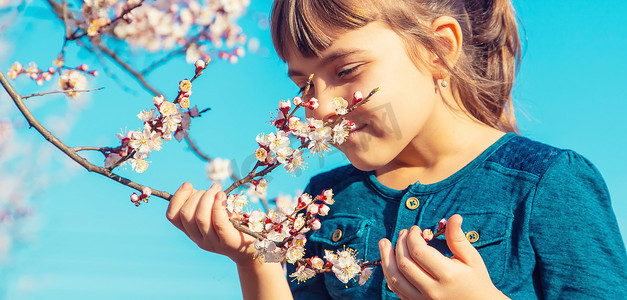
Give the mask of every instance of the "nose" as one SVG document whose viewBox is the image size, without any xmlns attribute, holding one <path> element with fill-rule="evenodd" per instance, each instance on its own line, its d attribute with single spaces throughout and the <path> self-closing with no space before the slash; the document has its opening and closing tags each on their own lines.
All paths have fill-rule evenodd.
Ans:
<svg viewBox="0 0 627 300">
<path fill-rule="evenodd" d="M 308 117 L 312 117 L 324 121 L 324 122 L 333 121 L 338 117 L 332 103 L 332 100 L 335 96 L 332 89 L 326 86 L 321 82 L 316 82 L 311 91 L 312 96 L 318 100 L 318 108 L 314 110 L 307 109 Z"/>
</svg>

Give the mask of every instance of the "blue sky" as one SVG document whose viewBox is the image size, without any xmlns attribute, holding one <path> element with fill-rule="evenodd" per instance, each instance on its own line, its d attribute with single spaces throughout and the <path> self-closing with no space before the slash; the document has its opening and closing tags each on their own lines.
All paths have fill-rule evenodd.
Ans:
<svg viewBox="0 0 627 300">
<path fill-rule="evenodd" d="M 166 201 L 155 198 L 147 205 L 136 208 L 127 200 L 132 191 L 99 175 L 91 174 L 76 166 L 50 146 L 33 130 L 21 129 L 18 133 L 21 140 L 35 148 L 40 157 L 50 156 L 52 160 L 41 172 L 48 177 L 48 185 L 31 199 L 37 208 L 37 234 L 30 242 L 19 245 L 12 254 L 9 263 L 0 268 L 0 295 L 10 299 L 131 299 L 142 298 L 159 299 L 180 298 L 241 299 L 235 266 L 227 259 L 201 250 L 165 219 Z M 515 85 L 514 95 L 519 125 L 523 135 L 559 147 L 573 149 L 590 159 L 600 170 L 607 182 L 623 237 L 627 231 L 627 160 L 624 149 L 627 145 L 625 113 L 627 109 L 627 85 L 621 82 L 627 77 L 624 50 L 627 46 L 627 34 L 620 21 L 627 10 L 627 2 L 619 0 L 574 2 L 561 0 L 550 1 L 516 1 L 515 6 L 524 26 L 526 37 L 522 66 Z M 211 107 L 212 111 L 192 124 L 191 135 L 205 151 L 213 156 L 233 159 L 237 170 L 244 171 L 249 168 L 256 133 L 269 130 L 267 122 L 278 100 L 293 96 L 298 90 L 285 75 L 286 67 L 274 54 L 268 31 L 259 26 L 259 20 L 268 17 L 271 0 L 257 0 L 252 3 L 249 15 L 240 22 L 248 35 L 259 39 L 262 49 L 258 54 L 249 54 L 234 65 L 223 62 L 215 62 L 195 84 L 191 101 L 202 107 Z M 44 123 L 61 130 L 62 124 L 73 123 L 72 130 L 62 136 L 71 146 L 114 145 L 117 141 L 115 134 L 125 127 L 134 129 L 140 125 L 135 115 L 152 104 L 152 98 L 123 73 L 119 78 L 125 88 L 103 75 L 91 87 L 106 86 L 104 90 L 91 93 L 87 100 L 77 102 L 58 97 L 33 99 L 30 108 Z M 45 4 L 34 2 L 24 15 L 2 34 L 3 42 L 11 44 L 0 51 L 0 68 L 5 72 L 15 59 L 24 63 L 33 60 L 44 66 L 55 57 L 63 31 L 59 22 L 44 13 Z M 191 181 L 196 187 L 207 188 L 210 184 L 205 175 L 205 164 L 190 153 L 185 144 L 172 141 L 150 158 L 153 162 L 146 173 L 139 175 L 124 169 L 120 174 L 173 193 L 183 181 Z M 320 159 L 310 159 L 307 170 L 292 177 L 279 170 L 274 174 L 269 194 L 292 193 L 304 186 L 313 174 L 347 162 L 337 150 Z M 172 97 L 179 80 L 189 76 L 191 69 L 178 60 L 152 74 L 149 79 Z M 23 94 L 37 91 L 37 87 L 28 80 L 15 83 Z M 70 50 L 83 61 L 95 66 L 97 60 L 85 52 Z M 20 118 L 14 109 L 7 113 L 15 119 Z M 6 107 L 7 98 L 2 94 L 0 105 Z M 94 161 L 101 161 L 99 155 L 90 155 Z M 112 64 L 107 63 L 113 71 L 120 73 Z"/>
</svg>

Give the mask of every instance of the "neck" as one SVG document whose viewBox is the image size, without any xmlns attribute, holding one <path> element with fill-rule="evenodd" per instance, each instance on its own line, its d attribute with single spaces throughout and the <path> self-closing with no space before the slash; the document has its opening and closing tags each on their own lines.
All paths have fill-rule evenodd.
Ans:
<svg viewBox="0 0 627 300">
<path fill-rule="evenodd" d="M 457 112 L 443 104 L 436 108 L 419 133 L 396 158 L 382 168 L 376 170 L 377 179 L 386 186 L 396 189 L 403 189 L 417 181 L 423 184 L 431 184 L 444 180 L 464 167 L 505 134 L 503 132 L 484 124 L 468 116 L 463 112 Z"/>
</svg>

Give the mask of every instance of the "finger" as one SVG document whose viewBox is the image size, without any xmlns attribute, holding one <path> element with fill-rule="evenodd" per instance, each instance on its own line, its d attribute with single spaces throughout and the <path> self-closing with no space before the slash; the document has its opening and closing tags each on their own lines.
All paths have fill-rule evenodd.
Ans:
<svg viewBox="0 0 627 300">
<path fill-rule="evenodd" d="M 221 185 L 214 183 L 210 189 L 202 195 L 200 199 L 196 209 L 194 218 L 202 236 L 206 238 L 212 240 L 217 241 L 217 238 L 215 234 L 212 229 L 211 223 L 212 215 L 212 210 L 216 197 L 217 193 L 222 189 Z"/>
<path fill-rule="evenodd" d="M 181 222 L 179 213 L 181 208 L 185 202 L 195 190 L 192 184 L 188 182 L 184 182 L 179 188 L 172 197 L 169 204 L 166 212 L 166 216 L 171 223 L 178 228 L 183 231 L 185 231 Z"/>
<path fill-rule="evenodd" d="M 400 272 L 397 267 L 395 254 L 391 242 L 386 239 L 382 239 L 379 243 L 381 258 L 381 267 L 387 282 L 388 287 L 402 299 L 408 299 L 407 295 L 418 295 L 421 293 L 411 285 Z"/>
<path fill-rule="evenodd" d="M 416 249 L 409 246 L 409 233 L 406 229 L 400 232 L 396 247 L 396 260 L 399 270 L 411 284 L 423 293 L 433 286 L 435 282 L 434 276 L 420 266 L 412 256 L 412 253 L 417 251 L 420 252 L 424 251 L 428 247 L 426 244 L 420 247 L 424 249 Z M 421 232 L 419 228 L 417 230 L 413 230 L 410 232 Z M 419 238 L 422 239 L 421 235 Z"/>
<path fill-rule="evenodd" d="M 461 227 L 463 219 L 459 214 L 455 214 L 448 219 L 445 233 L 447 245 L 453 254 L 455 258 L 463 262 L 468 265 L 473 265 L 479 263 L 483 264 L 480 254 L 478 252 L 467 239 Z"/>
<path fill-rule="evenodd" d="M 202 239 L 202 235 L 199 230 L 195 220 L 195 212 L 199 201 L 202 196 L 206 191 L 199 190 L 201 191 L 195 191 L 182 206 L 179 213 L 182 225 L 183 225 L 185 233 L 195 242 L 198 243 Z"/>
<path fill-rule="evenodd" d="M 449 271 L 452 267 L 452 263 L 450 259 L 443 255 L 437 250 L 427 244 L 422 235 L 421 229 L 417 226 L 413 226 L 406 237 L 407 248 L 409 252 L 407 253 L 412 259 L 415 262 L 433 279 L 436 280 L 448 275 Z M 397 253 L 398 251 L 398 245 L 397 247 Z"/>
<path fill-rule="evenodd" d="M 233 226 L 229 219 L 226 208 L 226 194 L 223 192 L 218 192 L 212 208 L 212 225 L 217 237 L 222 243 L 226 243 L 226 238 L 233 235 L 239 233 Z"/>
</svg>

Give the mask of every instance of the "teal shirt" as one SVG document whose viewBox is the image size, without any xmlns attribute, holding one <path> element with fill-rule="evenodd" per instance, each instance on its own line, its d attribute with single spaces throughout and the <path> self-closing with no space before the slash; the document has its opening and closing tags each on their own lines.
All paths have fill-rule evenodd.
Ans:
<svg viewBox="0 0 627 300">
<path fill-rule="evenodd" d="M 308 233 L 307 256 L 324 256 L 324 250 L 335 250 L 347 247 L 358 251 L 357 258 L 363 261 L 379 259 L 378 240 L 388 238 L 395 245 L 400 230 L 416 225 L 423 229 L 430 228 L 435 232 L 438 221 L 454 214 L 463 215 L 463 232 L 474 232 L 476 240 L 473 244 L 483 258 L 493 283 L 506 295 L 514 299 L 627 299 L 627 255 L 611 205 L 608 190 L 598 170 L 587 160 L 573 151 L 558 149 L 509 133 L 504 136 L 461 170 L 441 182 L 425 185 L 418 182 L 402 190 L 391 189 L 378 182 L 373 172 L 363 172 L 349 165 L 313 177 L 305 191 L 315 196 L 325 189 L 333 188 L 335 201 L 328 216 L 320 218 L 322 225 L 320 230 Z M 317 276 L 303 283 L 290 282 L 295 299 L 322 299 L 327 298 L 398 299 L 387 287 L 381 268 L 377 267 L 370 280 L 362 287 L 354 280 L 344 285 L 332 273 Z M 452 256 L 442 236 L 428 243 L 447 256 Z M 294 271 L 294 266 L 288 263 L 288 275 Z"/>
</svg>

